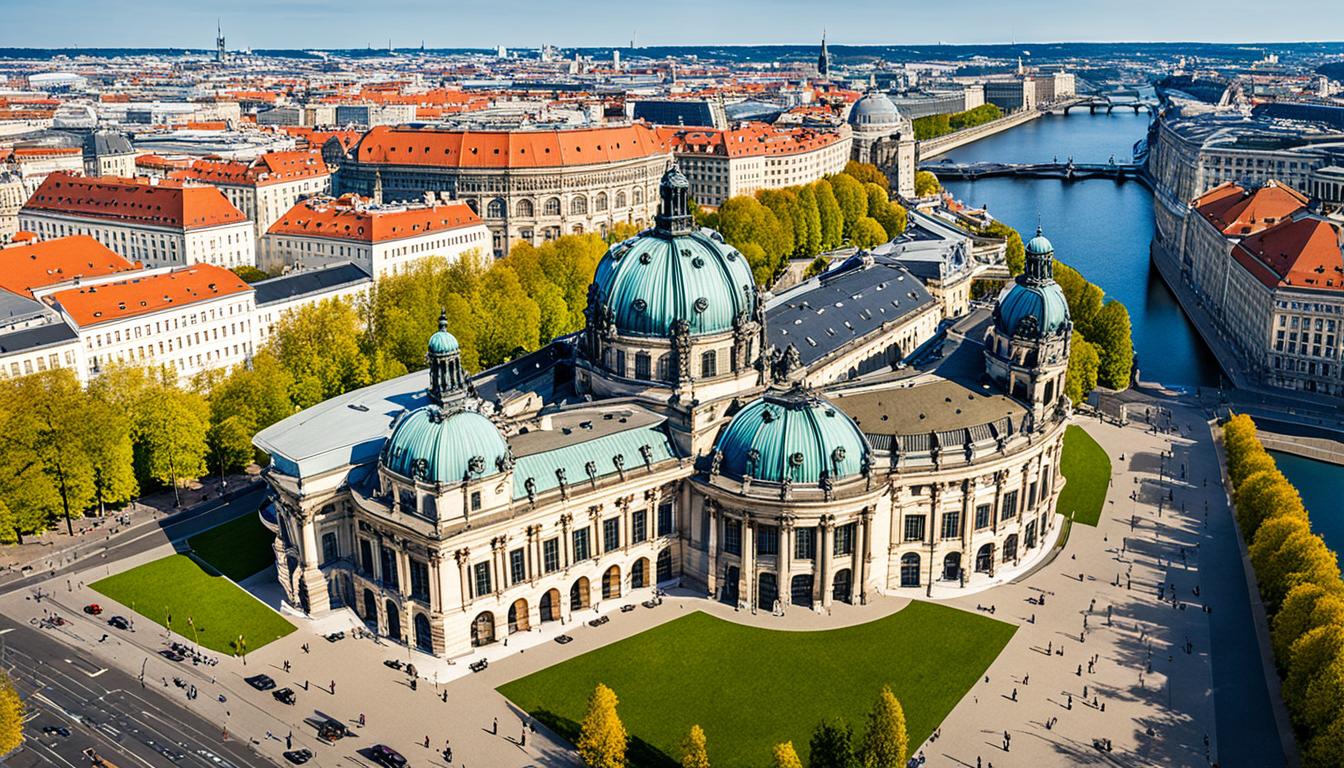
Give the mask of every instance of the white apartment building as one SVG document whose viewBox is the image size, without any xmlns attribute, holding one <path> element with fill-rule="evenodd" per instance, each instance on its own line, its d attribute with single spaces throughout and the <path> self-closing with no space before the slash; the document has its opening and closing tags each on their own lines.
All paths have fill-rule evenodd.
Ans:
<svg viewBox="0 0 1344 768">
<path fill-rule="evenodd" d="M 461 202 L 443 202 L 416 204 L 377 205 L 355 195 L 346 195 L 339 198 L 313 198 L 300 202 L 271 226 L 263 239 L 263 268 L 271 272 L 311 269 L 347 262 L 357 265 L 373 278 L 399 273 L 412 263 L 425 257 L 438 256 L 453 262 L 472 250 L 482 255 L 491 252 L 491 236 L 488 228 L 469 206 Z"/>
<path fill-rule="evenodd" d="M 256 265 L 254 224 L 213 186 L 186 181 L 111 177 L 83 178 L 61 173 L 49 176 L 19 212 L 19 226 L 46 240 L 78 234 L 89 234 L 125 258 L 143 263 L 147 268 L 174 267 L 203 263 L 229 268 Z"/>
<path fill-rule="evenodd" d="M 745 123 L 726 130 L 703 128 L 660 128 L 660 136 L 671 146 L 675 159 L 689 182 L 691 197 L 702 205 L 717 206 L 734 196 L 751 195 L 762 189 L 775 189 L 809 184 L 823 177 L 842 171 L 850 158 L 852 137 L 850 128 L 845 125 L 834 131 L 820 131 L 804 127 L 780 128 L 761 123 Z"/>
<path fill-rule="evenodd" d="M 251 161 L 201 159 L 193 162 L 189 169 L 170 174 L 172 178 L 202 182 L 216 186 L 232 204 L 254 223 L 257 244 L 273 224 L 302 198 L 329 192 L 331 175 L 319 152 L 284 151 L 267 153 Z"/>
<path fill-rule="evenodd" d="M 21 147 L 12 149 L 4 160 L 3 169 L 9 171 L 21 181 L 26 195 L 31 195 L 38 189 L 48 176 L 54 173 L 69 173 L 75 175 L 83 175 L 85 168 L 83 154 L 79 148 L 69 147 Z"/>
</svg>

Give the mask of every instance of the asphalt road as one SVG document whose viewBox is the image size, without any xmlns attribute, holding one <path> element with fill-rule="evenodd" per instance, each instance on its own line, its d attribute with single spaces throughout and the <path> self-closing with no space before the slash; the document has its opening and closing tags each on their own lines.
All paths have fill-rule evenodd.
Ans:
<svg viewBox="0 0 1344 768">
<path fill-rule="evenodd" d="M 82 545 L 66 556 L 74 555 L 74 559 L 56 567 L 0 582 L 0 594 L 30 587 L 42 581 L 88 569 L 102 562 L 110 563 L 136 555 L 167 543 L 179 541 L 248 513 L 256 513 L 266 492 L 264 483 L 257 483 L 247 491 L 231 499 L 205 502 L 173 516 L 135 526 L 107 539 Z"/>
<path fill-rule="evenodd" d="M 0 617 L 1 664 L 8 671 L 28 706 L 24 745 L 1 762 L 9 768 L 52 766 L 59 768 L 85 768 L 92 763 L 85 750 L 92 749 L 112 768 L 246 768 L 273 764 L 250 750 L 247 744 L 236 740 L 225 741 L 221 724 L 209 722 L 164 696 L 155 686 L 143 688 L 135 677 L 113 668 L 106 668 L 46 634 L 55 630 L 41 630 Z M 42 734 L 44 726 L 65 726 L 71 736 Z"/>
</svg>

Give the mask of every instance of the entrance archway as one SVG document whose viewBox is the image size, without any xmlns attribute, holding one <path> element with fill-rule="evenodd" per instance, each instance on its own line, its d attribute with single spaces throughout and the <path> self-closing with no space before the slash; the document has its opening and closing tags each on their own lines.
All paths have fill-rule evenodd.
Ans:
<svg viewBox="0 0 1344 768">
<path fill-rule="evenodd" d="M 722 600 L 727 603 L 736 605 L 739 599 L 740 581 L 740 571 L 738 567 L 730 565 L 726 567 L 722 589 Z"/>
<path fill-rule="evenodd" d="M 603 599 L 614 599 L 620 597 L 621 593 L 621 578 L 619 566 L 613 565 L 607 569 L 602 578 L 601 593 Z"/>
<path fill-rule="evenodd" d="M 530 627 L 527 599 L 519 598 L 510 607 L 507 614 L 508 626 L 508 630 L 510 634 L 521 631 L 528 631 Z"/>
<path fill-rule="evenodd" d="M 658 554 L 656 562 L 656 583 L 663 583 L 673 579 L 672 556 L 670 546 L 669 548 L 665 548 Z"/>
<path fill-rule="evenodd" d="M 378 624 L 378 615 L 375 594 L 369 589 L 364 589 L 363 596 L 364 620 L 368 626 L 376 631 Z"/>
<path fill-rule="evenodd" d="M 977 552 L 975 564 L 975 571 L 979 573 L 990 573 L 992 568 L 994 553 L 994 547 L 993 543 L 988 543 L 980 547 Z"/>
<path fill-rule="evenodd" d="M 792 576 L 790 587 L 790 600 L 791 604 L 811 609 L 814 603 L 814 578 L 811 573 Z"/>
<path fill-rule="evenodd" d="M 836 572 L 833 582 L 833 599 L 848 602 L 852 602 L 852 585 L 851 570 L 847 568 Z"/>
<path fill-rule="evenodd" d="M 943 566 L 943 573 L 942 578 L 949 581 L 958 580 L 961 574 L 961 552 L 953 552 L 945 555 Z"/>
<path fill-rule="evenodd" d="M 758 578 L 758 608 L 762 610 L 773 611 L 778 597 L 778 585 L 776 573 L 768 572 L 762 572 Z"/>
<path fill-rule="evenodd" d="M 432 635 L 429 621 L 425 614 L 421 613 L 416 613 L 413 621 L 414 627 L 415 645 L 418 650 L 428 653 L 433 653 Z"/>
<path fill-rule="evenodd" d="M 590 605 L 590 595 L 589 580 L 585 577 L 581 577 L 571 586 L 570 595 L 570 610 L 575 611 L 587 609 Z"/>
<path fill-rule="evenodd" d="M 552 588 L 546 592 L 542 599 L 539 607 L 540 621 L 544 623 L 559 620 L 561 616 L 561 597 L 558 589 Z"/>
<path fill-rule="evenodd" d="M 631 569 L 631 589 L 639 589 L 647 586 L 649 563 L 648 558 L 639 558 L 633 565 Z"/>
<path fill-rule="evenodd" d="M 392 639 L 398 641 L 402 640 L 399 611 L 396 603 L 391 600 L 387 600 L 385 604 L 385 608 L 387 615 L 387 636 Z"/>
<path fill-rule="evenodd" d="M 495 642 L 495 620 L 492 612 L 487 611 L 478 615 L 473 621 L 471 627 L 471 643 L 473 647 L 479 647 Z"/>
<path fill-rule="evenodd" d="M 920 586 L 920 565 L 921 559 L 918 553 L 908 552 L 902 555 L 900 563 L 900 587 L 916 587 Z"/>
</svg>

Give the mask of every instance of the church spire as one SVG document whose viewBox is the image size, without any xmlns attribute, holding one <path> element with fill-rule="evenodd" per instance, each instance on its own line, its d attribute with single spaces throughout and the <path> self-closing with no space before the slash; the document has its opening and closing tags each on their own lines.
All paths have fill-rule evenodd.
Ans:
<svg viewBox="0 0 1344 768">
<path fill-rule="evenodd" d="M 818 73 L 821 78 L 828 78 L 830 73 L 830 59 L 826 41 L 826 35 L 824 30 L 821 42 L 821 46 L 817 64 Z"/>
</svg>

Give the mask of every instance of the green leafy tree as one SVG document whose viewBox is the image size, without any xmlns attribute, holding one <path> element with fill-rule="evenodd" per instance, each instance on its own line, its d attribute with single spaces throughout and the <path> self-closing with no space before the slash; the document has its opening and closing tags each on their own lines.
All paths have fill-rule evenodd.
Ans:
<svg viewBox="0 0 1344 768">
<path fill-rule="evenodd" d="M 914 179 L 915 195 L 918 197 L 923 197 L 932 196 L 938 194 L 941 189 L 941 185 L 938 179 L 934 173 L 929 171 L 917 171 Z"/>
<path fill-rule="evenodd" d="M 852 240 L 854 235 L 854 229 L 860 220 L 867 215 L 868 205 L 868 199 L 862 184 L 851 177 L 843 174 L 836 174 L 828 179 L 842 216 L 844 234 Z"/>
<path fill-rule="evenodd" d="M 758 192 L 758 199 L 767 210 L 773 215 L 780 240 L 780 251 L 777 257 L 777 264 L 781 266 L 784 260 L 795 252 L 796 244 L 796 221 L 794 216 L 793 203 L 796 198 L 795 193 L 787 189 L 769 189 Z"/>
<path fill-rule="evenodd" d="M 1065 382 L 1065 391 L 1071 402 L 1076 406 L 1096 387 L 1100 365 L 1100 359 L 1094 345 L 1084 339 L 1078 331 L 1074 330 L 1071 337 L 1069 358 Z"/>
<path fill-rule="evenodd" d="M 681 768 L 711 768 L 707 750 L 706 738 L 703 729 L 697 724 L 693 724 L 682 743 Z"/>
<path fill-rule="evenodd" d="M 182 389 L 177 383 L 175 371 L 162 369 L 150 376 L 141 397 L 134 407 L 133 435 L 142 465 L 148 477 L 176 490 L 206 473 L 207 440 L 209 424 L 209 406 L 199 393 Z"/>
<path fill-rule="evenodd" d="M 1297 489 L 1290 484 L 1280 471 L 1271 464 L 1269 468 L 1258 471 L 1243 480 L 1236 488 L 1236 513 L 1243 535 L 1252 541 L 1262 522 L 1273 517 L 1290 515 L 1306 519 L 1307 513 Z M 1266 453 L 1261 453 L 1265 458 L 1269 458 Z"/>
<path fill-rule="evenodd" d="M 84 416 L 86 441 L 84 452 L 88 458 L 93 475 L 93 493 L 92 502 L 97 508 L 100 515 L 105 513 L 107 506 L 119 507 L 135 498 L 139 491 L 134 469 L 134 447 L 132 439 L 130 415 L 120 409 L 97 385 L 96 381 L 87 389 Z"/>
<path fill-rule="evenodd" d="M 854 226 L 851 233 L 851 242 L 856 248 L 868 249 L 887 241 L 887 234 L 883 227 L 874 218 L 867 216 L 862 216 Z"/>
<path fill-rule="evenodd" d="M 581 725 L 580 736 L 576 745 L 581 759 L 587 768 L 624 768 L 628 735 L 617 713 L 618 700 L 614 691 L 600 682 L 588 700 L 587 711 Z"/>
<path fill-rule="evenodd" d="M 1329 623 L 1344 625 L 1344 583 L 1303 583 L 1291 588 L 1271 622 L 1271 640 L 1275 656 L 1282 670 L 1290 666 L 1292 648 L 1295 642 L 1311 630 Z"/>
<path fill-rule="evenodd" d="M 332 298 L 288 312 L 276 323 L 270 343 L 270 349 L 293 380 L 291 398 L 299 408 L 307 408 L 370 383 L 368 360 L 359 344 L 363 324 L 353 305 L 344 299 Z"/>
<path fill-rule="evenodd" d="M 268 273 L 254 266 L 248 265 L 243 265 L 238 267 L 232 268 L 232 272 L 248 283 L 253 283 L 268 279 L 273 276 Z"/>
<path fill-rule="evenodd" d="M 843 242 L 844 232 L 844 216 L 830 183 L 827 179 L 821 179 L 813 183 L 812 190 L 817 202 L 820 223 L 821 245 L 821 250 L 832 250 L 841 246 Z"/>
<path fill-rule="evenodd" d="M 880 186 L 885 192 L 890 190 L 890 182 L 886 175 L 874 164 L 850 160 L 846 165 L 843 173 L 866 185 L 871 183 Z"/>
<path fill-rule="evenodd" d="M 18 748 L 24 741 L 23 728 L 26 711 L 25 705 L 6 670 L 0 668 L 0 758 Z"/>
<path fill-rule="evenodd" d="M 520 354 L 537 349 L 540 342 L 540 310 L 537 304 L 525 291 L 515 272 L 506 265 L 497 265 L 489 270 L 482 280 L 477 305 L 479 328 L 476 342 L 482 365 L 487 368 L 512 359 Z"/>
<path fill-rule="evenodd" d="M 791 741 L 774 745 L 772 758 L 772 768 L 802 768 L 802 764 Z"/>
<path fill-rule="evenodd" d="M 857 764 L 853 749 L 853 736 L 851 728 L 842 721 L 836 720 L 832 721 L 828 720 L 820 723 L 813 732 L 809 745 L 809 768 L 854 768 Z"/>
<path fill-rule="evenodd" d="M 254 427 L 256 416 L 248 409 L 229 416 L 210 425 L 207 434 L 207 445 L 214 469 L 222 475 L 226 473 L 245 469 L 252 461 L 254 452 L 251 440 L 256 431 Z"/>
<path fill-rule="evenodd" d="M 889 201 L 876 212 L 871 214 L 885 230 L 888 240 L 893 239 L 905 232 L 908 220 L 908 214 L 905 208 L 893 201 Z"/>
<path fill-rule="evenodd" d="M 1302 724 L 1302 716 L 1306 708 L 1309 687 L 1312 681 L 1327 667 L 1334 663 L 1344 651 L 1344 626 L 1329 624 L 1309 631 L 1293 644 L 1288 672 L 1283 683 L 1282 696 L 1295 723 Z"/>
<path fill-rule="evenodd" d="M 39 426 L 36 413 L 24 398 L 32 396 L 33 384 L 20 377 L 12 379 L 0 379 L 0 499 L 6 511 L 4 522 L 10 527 L 3 535 L 6 541 L 12 540 L 21 543 L 24 535 L 42 533 L 63 511 L 62 496 L 48 476 L 45 463 L 32 447 L 38 438 Z"/>
<path fill-rule="evenodd" d="M 803 255 L 811 255 L 820 253 L 822 249 L 823 235 L 821 217 L 817 197 L 813 186 L 808 185 L 798 189 L 798 205 L 804 226 L 799 229 L 798 246 L 799 252 Z"/>
<path fill-rule="evenodd" d="M 1341 757 L 1344 753 L 1344 716 L 1338 716 L 1333 722 L 1310 738 L 1306 745 L 1304 764 L 1310 768 L 1337 768 L 1340 764 Z"/>
<path fill-rule="evenodd" d="M 1096 346 L 1101 363 L 1098 378 L 1100 384 L 1113 389 L 1125 389 L 1129 385 L 1133 361 L 1133 351 L 1129 313 L 1124 305 L 1117 301 L 1109 301 L 1104 305 L 1090 324 L 1088 337 Z"/>
<path fill-rule="evenodd" d="M 868 724 L 861 750 L 861 761 L 864 768 L 905 768 L 908 752 L 908 735 L 905 716 L 901 705 L 888 686 L 884 685 L 868 717 Z"/>
<path fill-rule="evenodd" d="M 18 402 L 26 404 L 29 413 L 19 438 L 40 466 L 59 496 L 68 534 L 73 535 L 72 514 L 81 514 L 94 500 L 94 474 L 88 451 L 96 441 L 89 431 L 87 398 L 71 369 L 54 369 L 21 377 L 16 381 Z"/>
<path fill-rule="evenodd" d="M 1104 295 L 1100 288 L 1084 279 L 1078 271 L 1056 260 L 1054 267 L 1054 277 L 1065 296 L 1070 312 L 1070 316 L 1076 328 L 1087 334 L 1093 320 L 1102 308 Z"/>
</svg>

